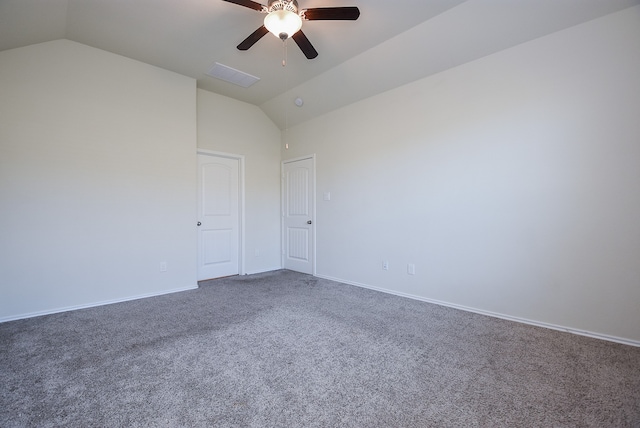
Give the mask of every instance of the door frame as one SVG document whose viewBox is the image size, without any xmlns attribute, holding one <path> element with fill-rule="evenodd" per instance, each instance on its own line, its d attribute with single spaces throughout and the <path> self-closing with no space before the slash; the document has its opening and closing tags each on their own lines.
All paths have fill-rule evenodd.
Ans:
<svg viewBox="0 0 640 428">
<path fill-rule="evenodd" d="M 311 195 L 313 205 L 312 214 L 312 223 L 311 227 L 312 241 L 312 246 L 313 254 L 311 258 L 312 268 L 312 276 L 316 276 L 317 272 L 316 267 L 317 242 L 316 225 L 316 211 L 317 207 L 316 194 L 317 183 L 316 174 L 316 153 L 308 155 L 284 160 L 281 163 L 281 249 L 281 265 L 284 269 L 284 264 L 286 252 L 286 243 L 284 219 L 285 219 L 285 174 L 284 169 L 286 164 L 304 160 L 311 159 L 313 167 L 313 185 Z"/>
<path fill-rule="evenodd" d="M 238 184 L 238 200 L 239 205 L 238 210 L 239 214 L 238 225 L 239 230 L 238 247 L 238 269 L 239 275 L 245 275 L 245 156 L 243 155 L 204 149 L 197 149 L 196 161 L 200 155 L 238 160 L 239 171 Z M 198 193 L 197 197 L 199 200 L 200 196 Z M 198 220 L 196 217 L 196 223 Z"/>
</svg>

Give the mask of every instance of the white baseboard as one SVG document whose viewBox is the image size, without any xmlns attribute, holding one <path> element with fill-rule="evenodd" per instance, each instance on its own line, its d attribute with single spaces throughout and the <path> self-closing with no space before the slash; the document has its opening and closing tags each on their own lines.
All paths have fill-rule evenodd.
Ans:
<svg viewBox="0 0 640 428">
<path fill-rule="evenodd" d="M 324 275 L 316 275 L 317 277 L 329 280 L 372 290 L 416 300 L 479 314 L 521 323 L 570 333 L 579 335 L 623 344 L 638 347 L 640 347 L 640 341 L 623 338 L 561 326 L 543 322 L 526 319 L 479 309 L 451 303 L 428 298 L 392 290 L 328 276 Z"/>
<path fill-rule="evenodd" d="M 175 293 L 184 291 L 193 290 L 198 288 L 197 284 L 190 286 L 167 290 L 160 292 L 155 292 L 132 296 L 122 298 L 90 303 L 47 310 L 28 313 L 12 316 L 0 318 L 0 323 L 35 317 L 70 311 L 118 303 L 129 301 Z"/>
</svg>

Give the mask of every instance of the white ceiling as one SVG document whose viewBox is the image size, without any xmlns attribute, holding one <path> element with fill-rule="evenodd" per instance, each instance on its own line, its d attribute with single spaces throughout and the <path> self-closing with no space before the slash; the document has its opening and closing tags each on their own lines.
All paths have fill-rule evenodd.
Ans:
<svg viewBox="0 0 640 428">
<path fill-rule="evenodd" d="M 305 21 L 302 29 L 320 54 L 316 59 L 307 60 L 292 40 L 286 43 L 287 66 L 282 68 L 283 46 L 280 40 L 268 34 L 248 51 L 238 51 L 235 46 L 262 24 L 264 14 L 221 0 L 0 0 L 0 51 L 61 38 L 65 38 L 141 61 L 197 79 L 198 87 L 259 106 L 282 129 L 296 124 L 350 103 L 513 46 L 580 23 L 639 4 L 637 0 L 299 0 L 300 9 L 330 6 L 357 6 L 362 13 L 358 21 Z M 259 82 L 247 89 L 205 75 L 215 61 L 261 78 Z M 292 102 L 298 95 L 304 99 L 305 105 L 299 109 Z"/>
</svg>

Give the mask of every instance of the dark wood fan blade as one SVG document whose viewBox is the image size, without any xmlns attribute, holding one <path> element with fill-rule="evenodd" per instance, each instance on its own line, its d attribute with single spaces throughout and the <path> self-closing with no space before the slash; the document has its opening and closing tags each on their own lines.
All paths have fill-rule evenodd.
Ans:
<svg viewBox="0 0 640 428">
<path fill-rule="evenodd" d="M 317 57 L 318 53 L 313 46 L 304 33 L 300 30 L 295 33 L 292 37 L 301 50 L 309 60 Z"/>
<path fill-rule="evenodd" d="M 249 8 L 259 11 L 262 11 L 264 6 L 262 4 L 249 0 L 222 0 L 224 1 L 232 3 Z"/>
<path fill-rule="evenodd" d="M 256 30 L 237 46 L 237 49 L 242 50 L 247 50 L 251 47 L 265 35 L 269 32 L 264 25 Z"/>
<path fill-rule="evenodd" d="M 303 10 L 302 13 L 303 19 L 310 20 L 357 20 L 360 15 L 360 10 L 356 7 L 328 7 L 324 8 L 314 8 Z"/>
</svg>

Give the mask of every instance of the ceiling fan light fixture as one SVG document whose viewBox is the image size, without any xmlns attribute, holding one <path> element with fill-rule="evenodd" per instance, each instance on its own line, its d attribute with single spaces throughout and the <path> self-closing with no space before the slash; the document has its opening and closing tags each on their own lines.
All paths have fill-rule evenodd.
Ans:
<svg viewBox="0 0 640 428">
<path fill-rule="evenodd" d="M 269 13 L 264 20 L 264 25 L 267 29 L 270 32 L 280 39 L 285 40 L 293 35 L 302 28 L 302 19 L 298 14 L 288 10 L 276 10 Z"/>
</svg>

